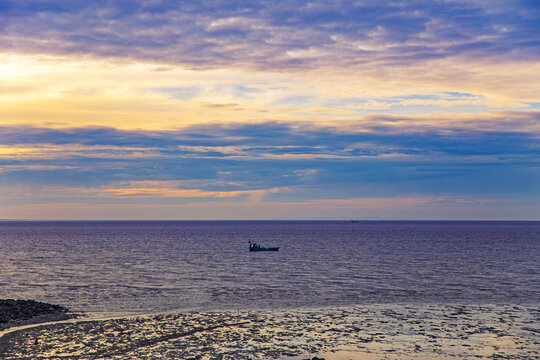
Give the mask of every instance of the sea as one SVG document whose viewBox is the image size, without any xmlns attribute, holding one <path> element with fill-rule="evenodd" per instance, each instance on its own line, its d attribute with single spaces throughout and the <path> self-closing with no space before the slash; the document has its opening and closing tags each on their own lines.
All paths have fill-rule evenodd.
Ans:
<svg viewBox="0 0 540 360">
<path fill-rule="evenodd" d="M 278 310 L 376 304 L 509 304 L 538 306 L 540 297 L 540 222 L 414 221 L 81 221 L 59 222 L 1 221 L 0 228 L 0 298 L 30 299 L 64 305 L 73 310 L 96 315 L 165 313 L 177 311 Z M 279 246 L 278 252 L 248 252 L 249 241 L 270 247 Z"/>
</svg>

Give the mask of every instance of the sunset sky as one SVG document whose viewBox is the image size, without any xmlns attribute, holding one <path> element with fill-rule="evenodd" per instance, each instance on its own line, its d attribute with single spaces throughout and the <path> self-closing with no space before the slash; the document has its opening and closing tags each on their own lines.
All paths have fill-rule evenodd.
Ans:
<svg viewBox="0 0 540 360">
<path fill-rule="evenodd" d="M 540 219 L 540 2 L 491 0 L 441 1 L 150 1 L 1 0 L 0 7 L 0 219 L 466 219 Z"/>
</svg>

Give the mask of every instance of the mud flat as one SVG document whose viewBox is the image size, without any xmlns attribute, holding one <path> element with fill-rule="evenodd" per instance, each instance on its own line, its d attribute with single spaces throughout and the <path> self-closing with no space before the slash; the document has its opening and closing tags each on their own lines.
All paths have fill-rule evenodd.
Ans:
<svg viewBox="0 0 540 360">
<path fill-rule="evenodd" d="M 540 359 L 540 312 L 539 307 L 491 305 L 371 305 L 363 306 L 285 311 L 184 313 L 104 320 L 81 321 L 48 325 L 42 325 L 10 332 L 0 338 L 0 359 L 200 359 L 303 359 L 318 356 L 327 360 L 362 359 Z"/>
</svg>

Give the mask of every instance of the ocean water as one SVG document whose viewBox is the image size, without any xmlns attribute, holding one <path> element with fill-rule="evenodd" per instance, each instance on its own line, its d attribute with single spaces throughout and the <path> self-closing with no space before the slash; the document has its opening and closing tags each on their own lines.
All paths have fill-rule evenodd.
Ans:
<svg viewBox="0 0 540 360">
<path fill-rule="evenodd" d="M 0 298 L 32 299 L 65 305 L 73 309 L 96 314 L 128 314 L 191 310 L 286 309 L 367 304 L 497 304 L 538 305 L 540 297 L 540 222 L 382 222 L 254 221 L 112 222 L 0 222 Z M 279 252 L 248 252 L 249 240 L 268 246 L 280 246 Z"/>
</svg>

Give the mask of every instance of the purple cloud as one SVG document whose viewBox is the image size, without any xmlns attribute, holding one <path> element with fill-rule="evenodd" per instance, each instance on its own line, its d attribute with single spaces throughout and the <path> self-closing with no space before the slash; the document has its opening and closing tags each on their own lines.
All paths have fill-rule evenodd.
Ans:
<svg viewBox="0 0 540 360">
<path fill-rule="evenodd" d="M 339 63 L 352 65 L 377 61 L 404 63 L 458 55 L 474 57 L 484 56 L 503 56 L 535 59 L 539 54 L 540 42 L 536 34 L 540 33 L 540 4 L 532 1 L 499 2 L 451 1 L 364 2 L 360 4 L 344 1 L 329 1 L 310 3 L 299 1 L 276 2 L 270 1 L 251 2 L 205 1 L 187 3 L 174 1 L 96 1 L 88 2 L 66 1 L 5 1 L 0 9 L 2 21 L 0 45 L 4 49 L 29 53 L 36 52 L 90 54 L 100 56 L 117 56 L 185 64 L 193 67 L 244 66 L 269 69 L 329 66 Z M 315 56 L 297 55 L 306 50 L 314 51 Z"/>
</svg>

